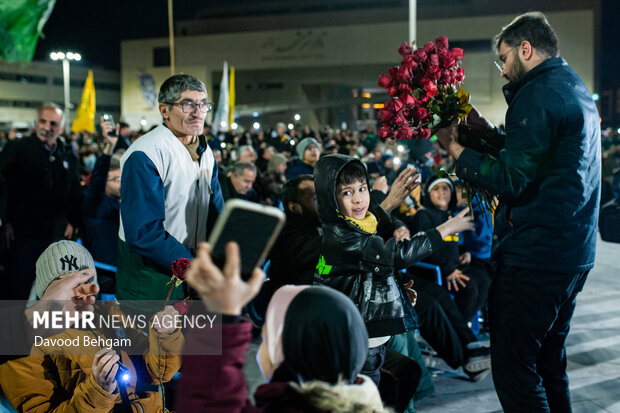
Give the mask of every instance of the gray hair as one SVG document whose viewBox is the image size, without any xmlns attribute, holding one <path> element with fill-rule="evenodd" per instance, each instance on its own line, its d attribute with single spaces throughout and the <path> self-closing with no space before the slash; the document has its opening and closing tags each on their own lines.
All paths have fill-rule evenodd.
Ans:
<svg viewBox="0 0 620 413">
<path fill-rule="evenodd" d="M 42 104 L 42 105 L 38 107 L 37 112 L 37 116 L 39 116 L 40 112 L 45 109 L 51 109 L 59 111 L 61 114 L 61 118 L 60 127 L 64 126 L 65 122 L 65 118 L 63 109 L 58 105 L 56 103 L 50 102 L 46 102 Z"/>
<path fill-rule="evenodd" d="M 232 166 L 232 170 L 231 173 L 237 173 L 238 176 L 243 175 L 245 170 L 248 169 L 252 171 L 252 172 L 256 172 L 256 167 L 253 163 L 247 162 L 237 162 Z"/>
<path fill-rule="evenodd" d="M 164 81 L 160 88 L 158 96 L 158 102 L 161 103 L 174 102 L 179 99 L 182 93 L 187 90 L 202 92 L 207 94 L 206 87 L 204 83 L 198 79 L 188 74 L 179 74 L 170 77 Z"/>
</svg>

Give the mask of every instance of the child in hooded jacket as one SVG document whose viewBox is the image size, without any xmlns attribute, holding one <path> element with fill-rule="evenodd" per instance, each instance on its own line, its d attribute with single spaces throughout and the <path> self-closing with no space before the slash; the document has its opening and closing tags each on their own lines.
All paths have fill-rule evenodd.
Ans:
<svg viewBox="0 0 620 413">
<path fill-rule="evenodd" d="M 337 154 L 322 157 L 315 167 L 314 178 L 320 219 L 322 223 L 323 238 L 313 283 L 332 287 L 350 297 L 357 306 L 366 325 L 369 338 L 369 354 L 362 372 L 379 384 L 379 370 L 385 357 L 385 344 L 391 336 L 417 327 L 417 316 L 399 281 L 395 275 L 396 270 L 406 268 L 430 255 L 441 246 L 443 238 L 450 234 L 471 229 L 473 225 L 465 210 L 455 218 L 435 228 L 416 234 L 412 237 L 398 242 L 393 237 L 386 241 L 375 233 L 379 222 L 392 219 L 381 207 L 370 210 L 369 182 L 365 167 L 358 159 Z"/>
</svg>

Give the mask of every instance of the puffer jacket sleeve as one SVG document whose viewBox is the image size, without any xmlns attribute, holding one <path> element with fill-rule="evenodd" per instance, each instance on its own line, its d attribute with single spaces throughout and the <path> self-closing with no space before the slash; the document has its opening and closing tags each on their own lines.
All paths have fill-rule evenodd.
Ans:
<svg viewBox="0 0 620 413">
<path fill-rule="evenodd" d="M 436 229 L 431 229 L 424 232 L 420 232 L 412 236 L 411 239 L 406 239 L 396 243 L 394 238 L 390 239 L 387 243 L 393 243 L 395 248 L 394 263 L 394 269 L 401 269 L 406 268 L 417 262 L 430 256 L 433 252 L 438 250 L 443 242 L 439 233 Z"/>
<path fill-rule="evenodd" d="M 181 368 L 181 354 L 184 343 L 184 338 L 180 328 L 171 334 L 159 334 L 152 327 L 149 334 L 149 350 L 144 356 L 147 372 L 152 380 L 150 384 L 161 384 L 170 381 L 172 377 Z"/>
<path fill-rule="evenodd" d="M 110 394 L 99 385 L 91 374 L 77 385 L 71 394 L 69 400 L 60 401 L 68 396 L 66 392 L 54 378 L 59 374 L 55 367 L 53 356 L 29 356 L 16 360 L 10 361 L 0 367 L 0 383 L 7 398 L 18 412 L 41 413 L 45 412 L 62 413 L 90 412 L 97 413 L 108 413 L 112 411 L 119 394 Z"/>
</svg>

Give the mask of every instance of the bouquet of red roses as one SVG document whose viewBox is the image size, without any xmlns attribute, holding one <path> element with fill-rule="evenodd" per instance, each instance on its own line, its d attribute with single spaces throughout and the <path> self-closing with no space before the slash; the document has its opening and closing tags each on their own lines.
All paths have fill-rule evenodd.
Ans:
<svg viewBox="0 0 620 413">
<path fill-rule="evenodd" d="M 380 139 L 393 138 L 401 140 L 420 139 L 429 139 L 438 128 L 448 126 L 456 116 L 465 119 L 471 109 L 468 92 L 459 87 L 465 76 L 463 67 L 461 67 L 464 51 L 459 48 L 448 49 L 448 39 L 444 36 L 436 38 L 435 43 L 428 42 L 421 48 L 414 51 L 412 46 L 405 42 L 399 48 L 398 52 L 403 57 L 399 67 L 391 67 L 387 73 L 379 76 L 378 85 L 386 89 L 391 98 L 378 113 L 378 120 L 384 124 L 378 131 Z"/>
</svg>

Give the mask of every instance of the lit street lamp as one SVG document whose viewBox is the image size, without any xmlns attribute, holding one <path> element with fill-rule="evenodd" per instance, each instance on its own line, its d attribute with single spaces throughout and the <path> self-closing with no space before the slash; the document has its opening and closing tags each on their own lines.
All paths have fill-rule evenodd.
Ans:
<svg viewBox="0 0 620 413">
<path fill-rule="evenodd" d="M 71 107 L 70 100 L 70 60 L 81 61 L 81 56 L 79 53 L 71 52 L 50 52 L 50 58 L 55 61 L 62 60 L 63 68 L 64 101 L 64 109 L 65 125 L 69 125 L 68 127 L 70 128 L 70 111 Z"/>
</svg>

